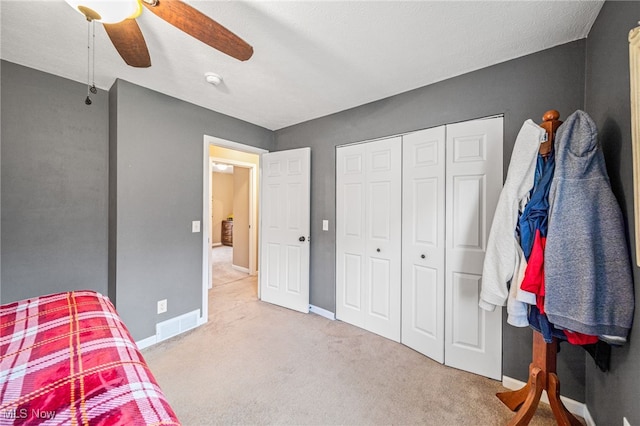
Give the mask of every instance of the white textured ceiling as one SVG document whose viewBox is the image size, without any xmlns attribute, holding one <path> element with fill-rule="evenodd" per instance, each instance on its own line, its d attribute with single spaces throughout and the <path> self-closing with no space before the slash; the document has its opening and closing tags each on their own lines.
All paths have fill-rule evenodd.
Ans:
<svg viewBox="0 0 640 426">
<path fill-rule="evenodd" d="M 237 61 L 182 33 L 147 10 L 138 19 L 151 55 L 152 68 L 137 69 L 126 66 L 111 44 L 100 24 L 96 25 L 95 84 L 106 90 L 119 78 L 252 123 L 274 130 L 340 111 L 561 44 L 586 37 L 604 1 L 278 1 L 220 1 L 190 0 L 190 4 L 236 33 L 254 47 L 254 56 L 246 62 Z M 1 33 L 0 58 L 81 82 L 87 82 L 87 22 L 64 1 L 0 0 Z M 224 82 L 215 88 L 204 81 L 205 71 L 223 75 Z"/>
</svg>

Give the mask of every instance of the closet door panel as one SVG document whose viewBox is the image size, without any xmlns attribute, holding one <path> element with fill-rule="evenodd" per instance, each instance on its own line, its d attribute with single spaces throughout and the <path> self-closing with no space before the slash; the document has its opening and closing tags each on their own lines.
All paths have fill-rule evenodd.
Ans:
<svg viewBox="0 0 640 426">
<path fill-rule="evenodd" d="M 501 310 L 486 312 L 478 307 L 482 270 L 488 234 L 502 184 L 502 137 L 503 127 L 502 118 L 492 118 L 448 125 L 446 134 L 447 162 L 446 190 L 447 240 L 446 251 L 445 364 L 499 380 L 501 376 L 502 332 Z"/>
<path fill-rule="evenodd" d="M 360 182 L 356 183 L 345 184 L 344 189 L 343 203 L 344 225 L 344 236 L 354 239 L 359 239 L 363 238 L 363 213 L 362 204 L 364 201 L 364 194 L 363 183 Z"/>
<path fill-rule="evenodd" d="M 444 363 L 444 327 L 445 207 L 445 126 L 424 130 L 403 136 L 402 267 L 402 343 L 420 352 L 441 363 Z"/>
<path fill-rule="evenodd" d="M 369 309 L 369 314 L 389 322 L 391 313 L 390 300 L 391 285 L 390 266 L 389 260 L 371 257 L 369 259 L 369 282 L 370 286 L 369 289 L 370 298 Z"/>
<path fill-rule="evenodd" d="M 369 185 L 368 198 L 368 212 L 370 219 L 368 225 L 368 231 L 370 242 L 379 242 L 384 245 L 392 240 L 391 229 L 392 222 L 391 217 L 393 213 L 392 210 L 398 211 L 398 206 L 392 206 L 387 203 L 391 200 L 392 184 L 392 181 L 373 182 Z"/>
<path fill-rule="evenodd" d="M 336 152 L 336 167 L 337 171 L 336 180 L 336 205 L 337 209 L 336 226 L 336 318 L 360 327 L 365 326 L 366 269 L 365 206 L 366 196 L 365 151 L 361 144 L 338 148 Z"/>
<path fill-rule="evenodd" d="M 462 349 L 469 349 L 483 351 L 484 337 L 484 318 L 476 308 L 479 301 L 480 285 L 480 275 L 454 273 L 452 276 L 452 297 L 453 318 L 451 342 L 453 346 L 456 346 Z"/>
<path fill-rule="evenodd" d="M 410 281 L 412 285 L 409 295 L 411 306 L 403 307 L 403 309 L 410 309 L 412 314 L 407 325 L 410 330 L 430 339 L 436 339 L 438 335 L 438 325 L 443 322 L 439 320 L 437 309 L 425 309 L 424 307 L 436 300 L 438 296 L 438 276 L 440 275 L 436 269 L 414 265 Z"/>
<path fill-rule="evenodd" d="M 344 306 L 357 312 L 361 311 L 362 295 L 361 288 L 363 283 L 362 280 L 362 256 L 348 253 L 343 254 L 344 264 L 344 273 L 342 279 L 344 283 L 343 290 L 344 290 L 343 299 Z"/>
<path fill-rule="evenodd" d="M 345 308 L 343 319 L 349 319 L 362 326 L 363 322 L 363 309 L 362 311 L 364 276 L 364 225 L 363 220 L 364 184 L 359 181 L 344 185 L 344 191 L 342 215 L 344 219 L 344 226 L 339 227 L 342 231 L 342 237 L 341 252 L 343 265 L 342 269 L 344 273 L 342 278 L 344 293 L 342 300 Z"/>
<path fill-rule="evenodd" d="M 369 313 L 366 317 L 365 329 L 399 342 L 401 331 L 401 241 L 401 192 L 402 142 L 400 137 L 394 137 L 365 144 L 367 155 L 365 165 L 368 184 L 366 210 L 368 227 L 366 245 L 369 266 L 366 279 L 369 284 L 367 291 Z"/>
<path fill-rule="evenodd" d="M 409 183 L 410 187 L 407 192 L 411 194 L 411 201 L 412 207 L 409 213 L 411 217 L 412 223 L 408 225 L 414 229 L 413 243 L 424 247 L 427 249 L 437 249 L 439 241 L 438 236 L 439 230 L 438 225 L 442 215 L 440 214 L 441 206 L 435 201 L 439 199 L 444 192 L 443 189 L 444 184 L 443 180 L 436 177 L 428 178 L 415 178 Z"/>
<path fill-rule="evenodd" d="M 472 255 L 474 263 L 483 260 L 486 243 L 485 233 L 486 213 L 484 207 L 486 196 L 485 174 L 470 174 L 468 175 L 456 175 L 451 177 L 451 190 L 449 194 L 452 214 L 448 217 L 449 221 L 451 249 L 465 254 L 465 261 L 469 261 Z M 460 170 L 456 173 L 466 173 Z"/>
</svg>

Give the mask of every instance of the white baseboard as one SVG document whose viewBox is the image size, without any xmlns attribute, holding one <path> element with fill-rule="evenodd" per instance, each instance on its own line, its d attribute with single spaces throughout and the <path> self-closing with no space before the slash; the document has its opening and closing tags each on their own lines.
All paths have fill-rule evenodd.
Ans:
<svg viewBox="0 0 640 426">
<path fill-rule="evenodd" d="M 232 269 L 248 274 L 250 272 L 248 268 L 243 267 L 231 264 Z"/>
<path fill-rule="evenodd" d="M 582 403 L 566 397 L 560 396 L 562 402 L 569 412 L 584 418 L 588 426 L 595 426 L 595 423 L 592 418 L 585 403 Z M 507 388 L 512 390 L 516 390 L 520 389 L 526 385 L 526 383 L 516 379 L 507 376 L 503 376 L 502 385 Z M 546 391 L 543 391 L 540 401 L 549 404 L 549 400 Z"/>
<path fill-rule="evenodd" d="M 593 418 L 592 418 L 587 406 L 585 404 L 584 409 L 584 414 L 583 416 L 587 425 L 588 426 L 596 426 L 596 424 Z"/>
<path fill-rule="evenodd" d="M 156 335 L 154 335 L 149 337 L 136 342 L 135 342 L 138 347 L 139 350 L 155 345 L 157 343 L 157 339 Z"/>
<path fill-rule="evenodd" d="M 313 305 L 309 305 L 309 311 L 313 313 L 321 316 L 331 320 L 335 320 L 335 313 L 329 311 L 319 307 Z"/>
</svg>

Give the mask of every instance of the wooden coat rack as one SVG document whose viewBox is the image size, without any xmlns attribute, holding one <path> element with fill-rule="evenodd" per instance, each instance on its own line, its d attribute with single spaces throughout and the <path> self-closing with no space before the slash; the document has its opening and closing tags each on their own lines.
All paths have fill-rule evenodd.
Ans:
<svg viewBox="0 0 640 426">
<path fill-rule="evenodd" d="M 558 424 L 562 426 L 581 425 L 580 421 L 567 410 L 560 398 L 560 382 L 556 372 L 556 365 L 558 345 L 558 340 L 554 337 L 552 343 L 546 343 L 541 333 L 533 330 L 533 339 L 532 362 L 529 367 L 529 378 L 527 384 L 519 390 L 497 393 L 497 397 L 508 407 L 517 414 L 507 425 L 527 425 L 533 417 L 539 403 L 543 390 L 546 390 L 551 408 Z M 540 145 L 539 153 L 543 156 L 548 156 L 552 149 L 555 132 L 562 122 L 558 120 L 559 112 L 555 110 L 549 110 L 543 116 L 543 122 L 541 126 L 547 131 L 547 140 Z"/>
</svg>

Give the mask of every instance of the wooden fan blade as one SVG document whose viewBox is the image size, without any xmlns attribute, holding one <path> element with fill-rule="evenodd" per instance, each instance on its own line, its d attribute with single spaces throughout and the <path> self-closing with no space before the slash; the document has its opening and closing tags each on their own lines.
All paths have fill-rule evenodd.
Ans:
<svg viewBox="0 0 640 426">
<path fill-rule="evenodd" d="M 119 23 L 113 24 L 103 24 L 106 31 L 113 44 L 120 55 L 128 65 L 135 67 L 144 68 L 152 66 L 148 50 L 142 33 L 135 19 L 127 19 Z"/>
<path fill-rule="evenodd" d="M 145 1 L 141 1 L 145 6 L 155 14 L 167 22 L 186 33 L 208 45 L 224 53 L 241 61 L 249 60 L 253 53 L 253 48 L 239 37 L 223 26 L 182 1 L 176 0 L 160 0 L 154 5 L 150 5 Z"/>
</svg>

